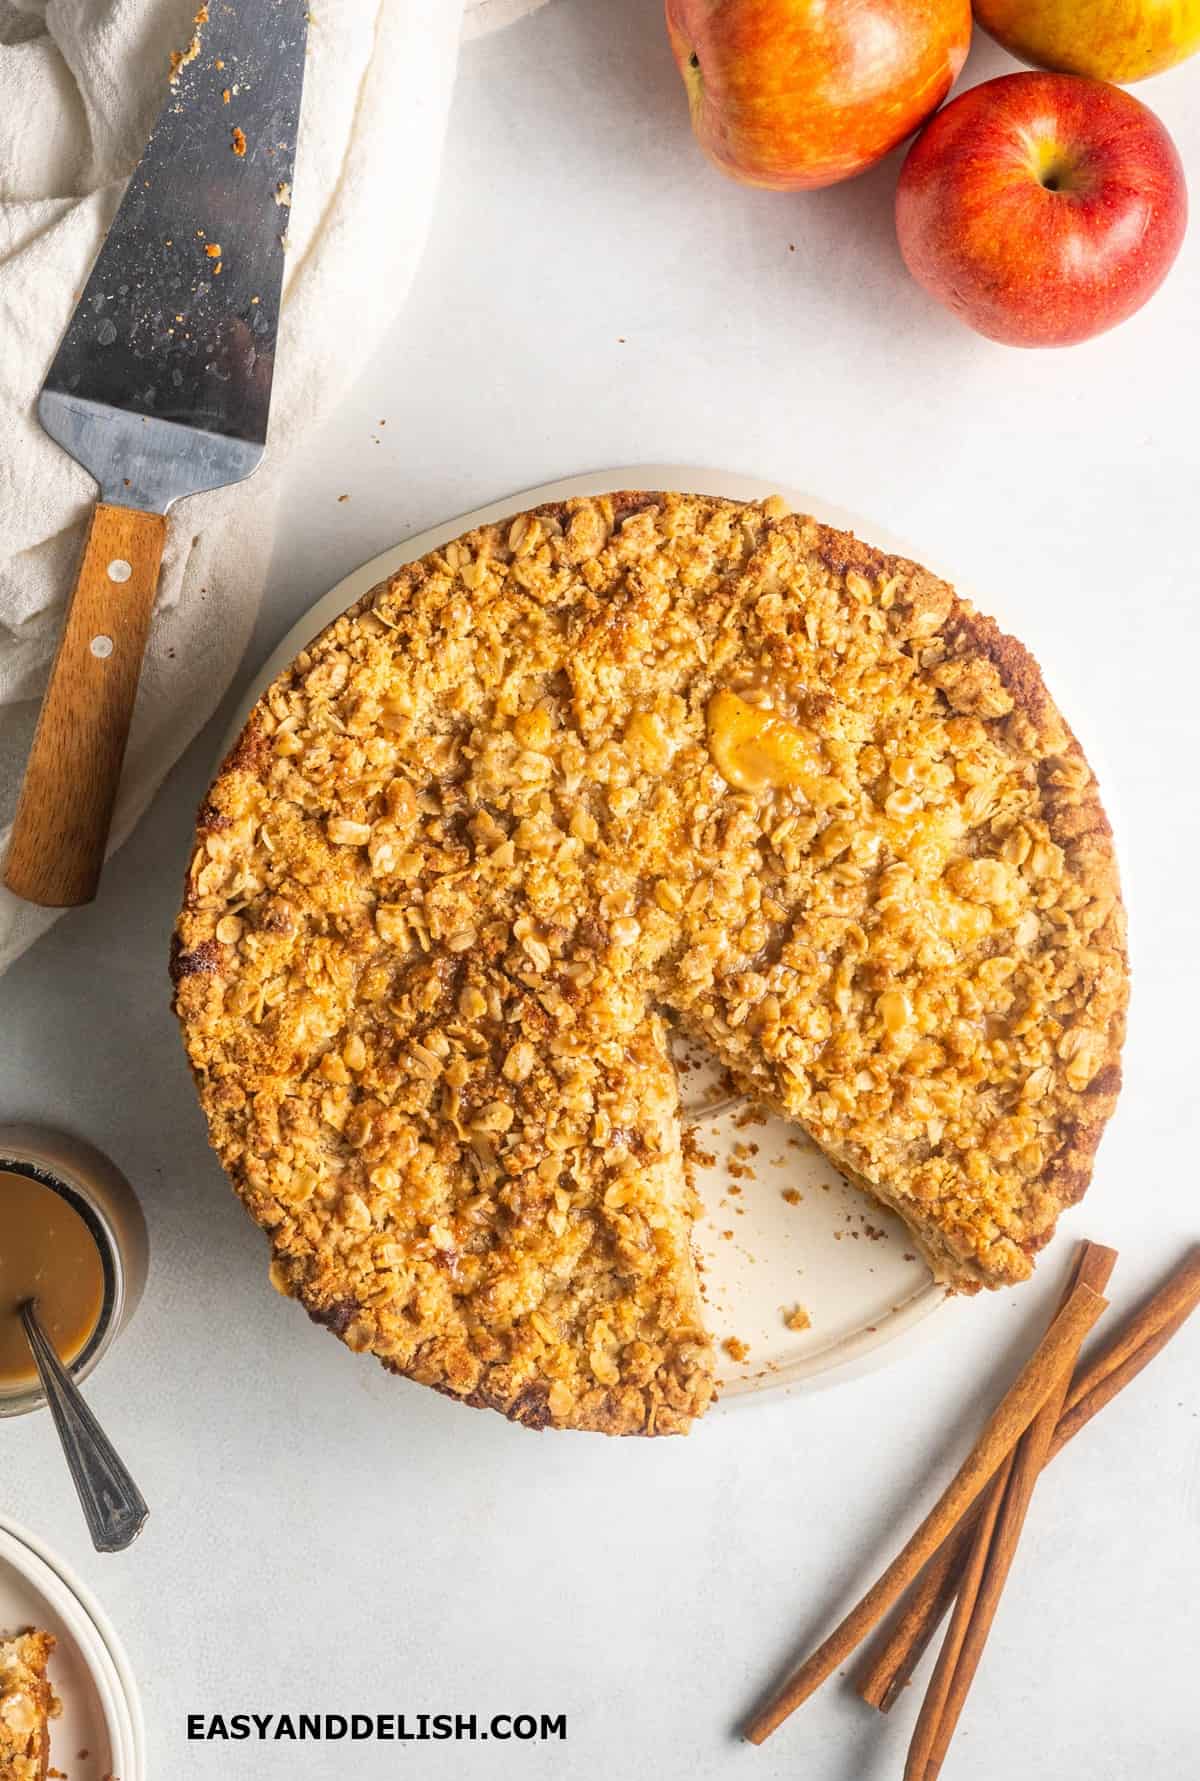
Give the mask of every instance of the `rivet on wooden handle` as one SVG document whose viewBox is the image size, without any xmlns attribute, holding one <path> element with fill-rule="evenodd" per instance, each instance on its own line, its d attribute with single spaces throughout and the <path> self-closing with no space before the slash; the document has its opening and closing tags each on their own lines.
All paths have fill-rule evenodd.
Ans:
<svg viewBox="0 0 1200 1781">
<path fill-rule="evenodd" d="M 4 870 L 4 883 L 18 896 L 45 906 L 74 906 L 93 900 L 98 886 L 159 576 L 166 526 L 165 516 L 99 503 L 93 514 L 73 595 L 30 751 Z"/>
</svg>

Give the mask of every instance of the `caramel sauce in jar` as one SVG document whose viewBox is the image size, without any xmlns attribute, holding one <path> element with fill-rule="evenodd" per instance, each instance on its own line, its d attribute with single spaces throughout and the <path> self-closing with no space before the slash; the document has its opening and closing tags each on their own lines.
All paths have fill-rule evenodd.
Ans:
<svg viewBox="0 0 1200 1781">
<path fill-rule="evenodd" d="M 27 1387 L 36 1380 L 36 1371 L 19 1312 L 22 1302 L 35 1297 L 42 1327 L 64 1363 L 69 1366 L 84 1350 L 98 1325 L 104 1305 L 105 1271 L 100 1249 L 85 1219 L 65 1195 L 35 1177 L 10 1169 L 0 1169 L 0 1393 Z"/>
</svg>

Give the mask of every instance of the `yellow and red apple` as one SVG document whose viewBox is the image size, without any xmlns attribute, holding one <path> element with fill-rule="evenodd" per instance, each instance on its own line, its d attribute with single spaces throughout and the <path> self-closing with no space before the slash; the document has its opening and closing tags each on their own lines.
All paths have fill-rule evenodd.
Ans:
<svg viewBox="0 0 1200 1781">
<path fill-rule="evenodd" d="M 1125 84 L 1167 69 L 1200 50 L 1200 0 L 975 0 L 974 13 L 980 24 L 1017 58 L 1037 66 Z"/>
<path fill-rule="evenodd" d="M 1177 255 L 1186 228 L 1187 198 L 1182 166 L 1169 134 L 1151 110 L 1120 87 L 1071 75 L 1023 72 L 988 81 L 960 95 L 932 119 L 908 153 L 897 188 L 896 219 L 901 252 L 912 274 L 927 290 L 982 335 L 1016 346 L 1059 346 L 1081 341 L 1112 327 L 1139 309 L 1159 286 Z"/>
<path fill-rule="evenodd" d="M 687 89 L 695 134 L 720 170 L 745 183 L 784 190 L 823 187 L 862 172 L 913 132 L 942 101 L 965 61 L 971 30 L 970 0 L 665 0 L 671 45 Z"/>
</svg>

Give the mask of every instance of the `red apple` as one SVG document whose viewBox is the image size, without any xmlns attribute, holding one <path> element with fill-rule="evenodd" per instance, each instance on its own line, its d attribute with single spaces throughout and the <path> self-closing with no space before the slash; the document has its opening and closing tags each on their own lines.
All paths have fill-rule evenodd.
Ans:
<svg viewBox="0 0 1200 1781">
<path fill-rule="evenodd" d="M 1187 200 L 1183 170 L 1172 140 L 1155 115 L 1131 94 L 1102 82 L 1062 74 L 1018 73 L 985 82 L 961 95 L 931 120 L 910 151 L 901 174 L 895 203 L 901 254 L 918 282 L 977 331 L 1003 343 L 1027 346 L 1059 346 L 1082 341 L 1119 323 L 1140 308 L 1160 285 L 1176 256 L 1186 228 Z"/>
<path fill-rule="evenodd" d="M 785 190 L 822 187 L 862 172 L 910 134 L 941 102 L 965 61 L 971 30 L 970 0 L 666 0 L 667 24 L 673 51 L 687 88 L 694 130 L 703 148 L 722 171 L 745 183 Z"/>
</svg>

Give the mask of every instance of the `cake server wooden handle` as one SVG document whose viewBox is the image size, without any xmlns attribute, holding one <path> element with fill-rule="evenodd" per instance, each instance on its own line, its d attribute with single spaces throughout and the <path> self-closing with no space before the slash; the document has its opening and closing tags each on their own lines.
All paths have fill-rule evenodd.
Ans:
<svg viewBox="0 0 1200 1781">
<path fill-rule="evenodd" d="M 30 751 L 4 870 L 4 883 L 18 896 L 41 905 L 64 907 L 91 902 L 98 886 L 160 570 L 166 527 L 165 516 L 100 503 L 92 516 L 76 583 Z"/>
</svg>

